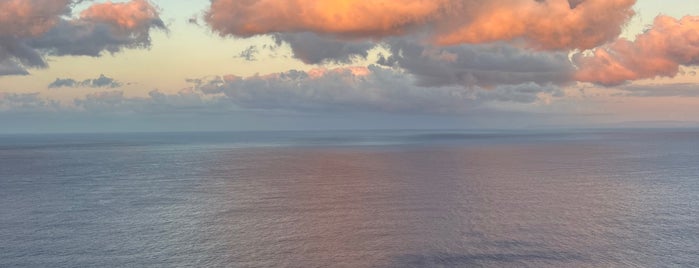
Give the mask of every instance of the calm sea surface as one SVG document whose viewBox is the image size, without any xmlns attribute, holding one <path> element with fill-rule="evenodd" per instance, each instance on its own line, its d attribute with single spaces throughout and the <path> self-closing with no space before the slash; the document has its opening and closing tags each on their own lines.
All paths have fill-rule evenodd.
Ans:
<svg viewBox="0 0 699 268">
<path fill-rule="evenodd" d="M 342 132 L 286 132 L 51 135 L 0 135 L 0 267 L 699 267 L 699 130 L 629 130 L 623 131 L 550 132 L 368 131 Z"/>
</svg>

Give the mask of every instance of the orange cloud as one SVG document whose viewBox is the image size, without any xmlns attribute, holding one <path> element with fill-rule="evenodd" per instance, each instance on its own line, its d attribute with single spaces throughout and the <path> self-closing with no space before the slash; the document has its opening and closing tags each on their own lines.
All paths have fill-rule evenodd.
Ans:
<svg viewBox="0 0 699 268">
<path fill-rule="evenodd" d="M 69 55 L 99 56 L 104 52 L 116 53 L 126 48 L 146 48 L 150 46 L 150 29 L 154 28 L 167 30 L 158 13 L 157 9 L 146 0 L 133 0 L 123 3 L 100 3 L 91 5 L 76 18 L 73 14 L 71 8 L 84 0 L 0 0 L 0 75 L 26 75 L 30 73 L 25 69 L 33 67 L 42 68 L 48 67 L 44 55 L 64 56 Z"/>
<path fill-rule="evenodd" d="M 115 3 L 109 2 L 97 4 L 91 6 L 80 14 L 81 19 L 97 22 L 106 23 L 124 30 L 132 30 L 148 28 L 153 24 L 153 21 L 159 20 L 158 10 L 146 0 L 134 0 L 124 3 Z"/>
<path fill-rule="evenodd" d="M 530 46 L 543 49 L 593 48 L 617 37 L 626 21 L 634 14 L 632 7 L 637 0 L 493 0 L 489 1 L 473 0 L 339 0 L 335 1 L 319 0 L 278 1 L 274 0 L 212 0 L 211 8 L 204 17 L 212 29 L 220 34 L 246 37 L 272 33 L 312 32 L 346 38 L 381 38 L 423 32 L 431 42 L 444 45 L 483 43 L 499 41 L 524 41 Z"/>
<path fill-rule="evenodd" d="M 69 12 L 69 5 L 73 0 L 5 0 L 0 2 L 0 36 L 29 37 L 38 36 L 47 32 L 60 20 L 60 16 Z"/>
<path fill-rule="evenodd" d="M 574 61 L 579 68 L 575 76 L 577 80 L 607 85 L 616 85 L 628 81 L 662 76 L 667 77 L 673 77 L 679 73 L 680 65 L 699 65 L 699 17 L 687 16 L 679 20 L 666 16 L 660 16 L 655 19 L 652 28 L 637 36 L 636 41 L 630 41 L 622 38 L 608 45 L 594 50 L 592 55 L 579 54 L 574 57 Z"/>
<path fill-rule="evenodd" d="M 477 11 L 466 17 L 460 16 L 453 16 L 462 19 L 456 29 L 446 28 L 436 37 L 439 44 L 448 45 L 467 43 L 485 43 L 490 42 L 524 40 L 529 46 L 540 49 L 567 49 L 571 48 L 588 49 L 596 47 L 619 36 L 625 23 L 635 14 L 632 8 L 636 0 L 591 0 L 579 1 L 557 0 L 535 1 L 507 0 L 498 1 L 480 1 Z"/>
<path fill-rule="evenodd" d="M 415 26 L 423 24 L 433 20 L 440 14 L 451 0 L 378 0 L 374 1 L 356 0 L 308 0 L 288 1 L 266 0 L 213 0 L 205 19 L 214 29 L 223 35 L 250 36 L 278 32 L 301 32 L 308 31 L 320 33 L 346 35 L 360 37 L 381 37 L 389 35 L 398 35 Z"/>
</svg>

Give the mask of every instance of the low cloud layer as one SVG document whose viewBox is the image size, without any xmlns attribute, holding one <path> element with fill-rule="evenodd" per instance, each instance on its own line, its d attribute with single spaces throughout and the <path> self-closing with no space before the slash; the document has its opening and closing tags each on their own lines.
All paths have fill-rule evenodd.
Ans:
<svg viewBox="0 0 699 268">
<path fill-rule="evenodd" d="M 41 97 L 39 93 L 14 93 L 0 92 L 0 112 L 18 113 L 27 112 L 31 113 L 40 112 L 44 112 L 59 109 L 60 105 L 58 102 L 45 99 L 46 98 Z"/>
<path fill-rule="evenodd" d="M 191 86 L 176 93 L 167 93 L 156 90 L 150 91 L 147 97 L 129 97 L 121 90 L 113 90 L 94 92 L 76 100 L 69 106 L 61 106 L 44 99 L 38 94 L 3 94 L 3 104 L 6 110 L 16 110 L 23 107 L 53 106 L 72 111 L 87 111 L 91 113 L 142 114 L 189 112 L 198 113 L 216 113 L 236 111 L 277 111 L 286 113 L 331 114 L 362 111 L 371 113 L 429 115 L 463 115 L 495 105 L 501 108 L 510 105 L 536 105 L 547 98 L 562 95 L 561 91 L 555 85 L 540 85 L 533 83 L 524 83 L 500 86 L 487 89 L 457 85 L 432 87 L 416 85 L 414 76 L 400 70 L 373 65 L 366 67 L 319 68 L 306 71 L 295 70 L 273 74 L 242 77 L 232 75 L 188 80 Z M 79 86 L 83 83 L 93 86 L 107 85 L 107 76 L 101 82 L 97 79 L 90 79 L 80 82 L 70 79 L 57 79 L 51 87 Z"/>
<path fill-rule="evenodd" d="M 166 29 L 155 7 L 146 0 L 134 0 L 122 3 L 114 3 L 110 2 L 94 4 L 80 13 L 77 17 L 69 18 L 72 14 L 72 6 L 79 1 L 57 0 L 7 0 L 0 2 L 0 48 L 0 75 L 27 74 L 26 68 L 44 68 L 48 65 L 45 59 L 46 54 L 59 56 L 74 55 L 99 57 L 103 52 L 115 53 L 127 48 L 146 48 L 150 46 L 150 29 Z"/>
<path fill-rule="evenodd" d="M 641 97 L 699 97 L 699 85 L 692 83 L 675 83 L 671 84 L 660 84 L 638 85 L 629 85 L 619 88 L 625 93 L 619 94 L 624 96 Z"/>
<path fill-rule="evenodd" d="M 350 67 L 331 69 L 320 68 L 307 71 L 291 71 L 261 76 L 254 76 L 245 78 L 233 76 L 221 77 L 206 81 L 194 80 L 196 88 L 205 94 L 222 96 L 239 107 L 247 109 L 287 110 L 316 112 L 321 111 L 329 112 L 360 111 L 393 112 L 423 114 L 454 114 L 465 113 L 490 102 L 525 103 L 533 103 L 539 100 L 541 94 L 558 94 L 557 87 L 526 82 L 487 89 L 457 85 L 443 86 L 422 86 L 416 85 L 414 76 L 398 70 L 373 65 L 366 67 Z"/>
</svg>

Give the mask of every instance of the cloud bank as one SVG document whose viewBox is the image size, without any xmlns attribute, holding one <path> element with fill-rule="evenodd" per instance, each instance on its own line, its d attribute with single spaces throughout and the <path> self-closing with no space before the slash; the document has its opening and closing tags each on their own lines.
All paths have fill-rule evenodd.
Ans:
<svg viewBox="0 0 699 268">
<path fill-rule="evenodd" d="M 462 114 L 493 102 L 532 104 L 538 101 L 542 95 L 553 95 L 559 93 L 557 87 L 550 85 L 539 85 L 528 82 L 485 89 L 478 87 L 465 87 L 460 85 L 440 86 L 417 86 L 415 76 L 399 70 L 372 65 L 366 67 L 319 68 L 307 71 L 295 70 L 267 75 L 258 75 L 245 78 L 234 76 L 219 77 L 205 81 L 199 80 L 192 80 L 195 84 L 195 88 L 205 94 L 222 96 L 228 101 L 243 109 L 282 110 L 308 112 L 330 112 L 367 111 L 397 113 L 432 114 Z"/>
<path fill-rule="evenodd" d="M 387 42 L 391 55 L 381 57 L 378 63 L 382 65 L 400 68 L 415 76 L 418 85 L 432 87 L 458 85 L 466 87 L 474 87 L 491 88 L 503 85 L 516 85 L 526 83 L 534 83 L 540 85 L 564 85 L 570 82 L 570 75 L 573 69 L 566 53 L 541 52 L 526 50 L 501 43 L 486 45 L 466 45 L 442 47 L 428 46 L 421 45 L 413 41 L 402 38 L 391 40 Z"/>
</svg>

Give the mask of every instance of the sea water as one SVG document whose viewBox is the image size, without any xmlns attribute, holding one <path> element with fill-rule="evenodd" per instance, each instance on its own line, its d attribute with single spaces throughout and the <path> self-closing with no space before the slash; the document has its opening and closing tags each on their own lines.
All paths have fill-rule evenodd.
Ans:
<svg viewBox="0 0 699 268">
<path fill-rule="evenodd" d="M 699 130 L 600 130 L 594 131 L 350 131 L 197 133 L 0 135 L 0 267 L 699 267 Z"/>
</svg>

